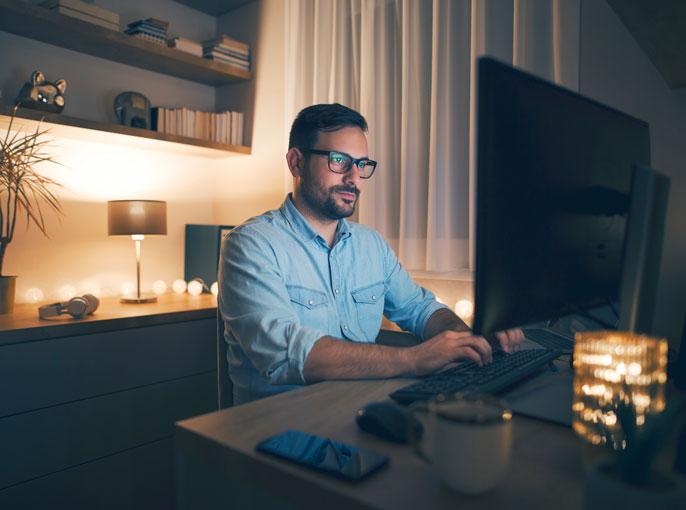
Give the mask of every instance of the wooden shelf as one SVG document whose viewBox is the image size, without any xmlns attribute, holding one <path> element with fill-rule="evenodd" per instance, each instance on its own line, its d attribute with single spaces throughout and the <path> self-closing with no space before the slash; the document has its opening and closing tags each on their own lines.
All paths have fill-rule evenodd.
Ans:
<svg viewBox="0 0 686 510">
<path fill-rule="evenodd" d="M 62 115 L 21 108 L 17 111 L 17 118 L 37 122 L 41 121 L 49 124 L 79 128 L 100 132 L 121 134 L 141 138 L 177 143 L 197 147 L 213 149 L 238 155 L 251 154 L 251 148 L 246 146 L 231 145 L 212 141 L 169 134 L 114 124 L 104 123 Z M 0 106 L 0 127 L 6 129 L 9 122 L 10 109 L 5 106 Z"/>
<path fill-rule="evenodd" d="M 248 71 L 226 64 L 198 57 L 173 48 L 138 39 L 134 37 L 54 12 L 42 7 L 15 0 L 0 0 L 0 30 L 94 56 L 208 85 L 218 86 L 252 79 L 252 74 Z"/>
</svg>

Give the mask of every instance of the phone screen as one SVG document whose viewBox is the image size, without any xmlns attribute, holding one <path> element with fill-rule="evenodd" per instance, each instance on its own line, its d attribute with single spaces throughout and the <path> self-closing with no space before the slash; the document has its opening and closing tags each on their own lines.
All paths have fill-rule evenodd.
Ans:
<svg viewBox="0 0 686 510">
<path fill-rule="evenodd" d="M 388 463 L 388 457 L 378 453 L 344 444 L 330 439 L 324 438 L 294 430 L 289 430 L 262 441 L 256 446 L 256 450 L 278 456 L 323 472 L 351 480 L 358 480 Z"/>
</svg>

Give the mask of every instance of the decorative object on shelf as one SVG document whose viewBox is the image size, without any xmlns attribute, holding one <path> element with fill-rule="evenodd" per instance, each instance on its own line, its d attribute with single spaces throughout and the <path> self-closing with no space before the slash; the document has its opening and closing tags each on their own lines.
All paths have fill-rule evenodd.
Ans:
<svg viewBox="0 0 686 510">
<path fill-rule="evenodd" d="M 151 125 L 150 120 L 150 102 L 147 97 L 137 92 L 130 91 L 119 94 L 114 101 L 114 112 L 120 124 L 126 126 L 143 129 L 150 129 Z"/>
<path fill-rule="evenodd" d="M 210 292 L 210 289 L 202 278 L 196 277 L 188 283 L 187 289 L 188 293 L 193 296 L 197 296 L 203 293 Z"/>
<path fill-rule="evenodd" d="M 667 403 L 665 396 L 667 344 L 665 340 L 628 332 L 603 331 L 577 333 L 575 338 L 574 365 L 575 369 L 573 411 L 574 415 L 573 428 L 582 437 L 594 445 L 602 445 L 613 451 L 615 460 L 592 465 L 588 470 L 585 497 L 585 508 L 606 508 L 610 505 L 620 508 L 643 508 L 648 506 L 683 507 L 685 494 L 678 486 L 678 482 L 653 470 L 652 461 L 667 441 L 672 429 L 677 427 L 684 408 L 684 402 L 674 398 Z"/>
<path fill-rule="evenodd" d="M 153 18 L 149 18 L 139 20 L 129 23 L 125 33 L 132 36 L 158 44 L 165 45 L 167 44 L 167 40 L 169 27 L 169 23 L 166 21 Z"/>
<path fill-rule="evenodd" d="M 59 302 L 41 306 L 39 308 L 39 319 L 47 319 L 58 316 L 65 313 L 76 319 L 81 319 L 87 315 L 93 314 L 99 306 L 100 302 L 98 298 L 92 294 L 85 294 L 82 296 L 76 297 L 64 302 Z"/>
<path fill-rule="evenodd" d="M 169 47 L 174 48 L 179 50 L 199 57 L 203 57 L 203 48 L 201 43 L 189 39 L 178 37 L 172 37 L 167 42 Z"/>
<path fill-rule="evenodd" d="M 167 285 L 165 281 L 161 280 L 156 280 L 158 281 L 153 282 L 152 287 L 153 292 L 157 295 L 161 295 L 167 292 Z"/>
<path fill-rule="evenodd" d="M 63 214 L 61 206 L 57 198 L 50 189 L 53 185 L 59 187 L 59 183 L 37 172 L 35 166 L 41 162 L 55 162 L 50 155 L 43 151 L 48 141 L 42 137 L 47 131 L 36 128 L 35 132 L 22 135 L 19 131 L 13 132 L 13 125 L 18 107 L 14 106 L 6 133 L 0 140 L 0 314 L 12 313 L 14 305 L 16 276 L 3 275 L 3 264 L 7 248 L 13 239 L 18 216 L 25 214 L 27 226 L 33 224 L 48 238 L 44 214 L 44 207 L 59 215 Z"/>
<path fill-rule="evenodd" d="M 166 202 L 149 200 L 117 200 L 108 202 L 108 235 L 130 235 L 135 244 L 137 277 L 136 282 L 136 296 L 124 296 L 119 300 L 124 303 L 150 303 L 158 301 L 155 295 L 142 296 L 140 290 L 140 275 L 141 243 L 145 235 L 167 235 Z"/>
<path fill-rule="evenodd" d="M 40 5 L 54 12 L 113 30 L 119 32 L 119 14 L 88 2 L 80 0 L 44 0 Z"/>
<path fill-rule="evenodd" d="M 19 93 L 16 99 L 15 104 L 23 107 L 55 113 L 61 113 L 65 104 L 64 94 L 66 89 L 66 81 L 63 79 L 58 80 L 54 83 L 46 80 L 44 75 L 39 71 L 33 71 L 30 81 L 25 83 Z"/>
</svg>

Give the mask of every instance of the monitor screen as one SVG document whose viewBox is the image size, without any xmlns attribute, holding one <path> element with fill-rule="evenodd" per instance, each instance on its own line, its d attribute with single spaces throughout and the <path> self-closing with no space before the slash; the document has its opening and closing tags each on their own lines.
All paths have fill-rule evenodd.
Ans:
<svg viewBox="0 0 686 510">
<path fill-rule="evenodd" d="M 504 329 L 553 318 L 618 299 L 626 225 L 628 216 L 633 164 L 650 165 L 649 129 L 647 123 L 490 58 L 481 58 L 478 67 L 478 104 L 476 204 L 475 333 L 485 335 Z"/>
</svg>

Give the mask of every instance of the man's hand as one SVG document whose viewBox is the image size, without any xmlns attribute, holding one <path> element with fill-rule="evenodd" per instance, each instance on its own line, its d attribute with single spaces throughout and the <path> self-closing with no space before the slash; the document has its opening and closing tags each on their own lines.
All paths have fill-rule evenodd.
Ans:
<svg viewBox="0 0 686 510">
<path fill-rule="evenodd" d="M 440 333 L 418 345 L 410 348 L 412 358 L 414 362 L 414 373 L 419 376 L 427 375 L 437 371 L 449 364 L 457 361 L 471 359 L 480 366 L 490 362 L 492 358 L 491 346 L 483 337 L 473 336 L 468 332 L 457 332 L 448 330 Z"/>
<path fill-rule="evenodd" d="M 519 351 L 525 338 L 521 329 L 512 329 L 500 332 L 495 335 L 499 342 L 504 352 L 509 353 L 513 353 Z"/>
</svg>

